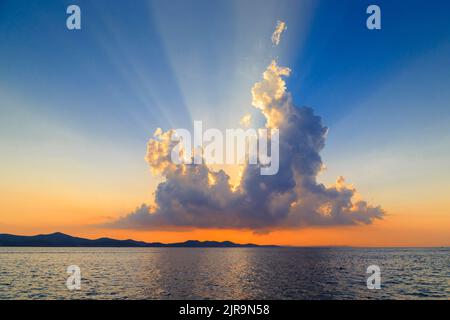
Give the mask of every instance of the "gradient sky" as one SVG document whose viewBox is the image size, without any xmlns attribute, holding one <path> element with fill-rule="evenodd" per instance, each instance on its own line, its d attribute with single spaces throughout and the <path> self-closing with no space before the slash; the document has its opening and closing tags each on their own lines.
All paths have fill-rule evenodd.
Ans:
<svg viewBox="0 0 450 320">
<path fill-rule="evenodd" d="M 32 234 L 59 231 L 87 237 L 105 236 L 167 242 L 190 239 L 302 245 L 416 246 L 450 245 L 450 25 L 448 1 L 353 1 L 250 1 L 246 0 L 190 1 L 69 1 L 1 0 L 0 5 L 0 233 Z M 202 120 L 207 127 L 234 128 L 245 113 L 253 113 L 250 89 L 274 57 L 293 70 L 286 83 L 297 105 L 312 107 L 330 129 L 322 156 L 327 169 L 319 178 L 326 184 L 342 174 L 370 202 L 381 205 L 387 214 L 383 220 L 367 226 L 315 228 L 273 232 L 256 236 L 252 231 L 220 230 L 198 230 L 182 232 L 113 230 L 91 226 L 122 216 L 144 202 L 151 203 L 154 189 L 161 180 L 152 176 L 144 159 L 147 141 L 156 128 L 191 128 L 193 120 Z M 70 31 L 65 27 L 66 9 L 69 4 L 79 4 L 82 12 L 82 30 Z M 379 4 L 382 14 L 382 30 L 370 31 L 365 26 L 368 4 Z M 279 46 L 273 47 L 270 38 L 277 20 L 284 20 L 288 27 Z"/>
</svg>

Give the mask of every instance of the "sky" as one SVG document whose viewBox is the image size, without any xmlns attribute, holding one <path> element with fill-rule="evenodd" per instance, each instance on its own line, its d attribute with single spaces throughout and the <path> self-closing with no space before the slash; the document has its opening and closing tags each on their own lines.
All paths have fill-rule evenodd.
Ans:
<svg viewBox="0 0 450 320">
<path fill-rule="evenodd" d="M 170 242 L 192 239 L 296 245 L 409 246 L 450 246 L 450 129 L 450 22 L 448 15 L 450 4 L 445 1 L 375 1 L 233 1 L 229 0 L 207 1 L 69 1 L 1 0 L 0 5 L 0 233 L 33 234 L 59 231 L 92 238 L 106 236 L 124 239 Z M 261 192 L 252 187 L 259 178 L 247 172 L 239 194 L 226 198 L 220 184 L 201 191 L 206 200 L 188 224 L 163 200 L 164 196 L 186 197 L 184 209 L 199 201 L 192 194 L 193 181 L 167 172 L 151 173 L 147 147 L 156 129 L 191 128 L 194 120 L 202 120 L 205 127 L 236 128 L 243 115 L 251 113 L 254 126 L 264 125 L 264 112 L 274 105 L 255 107 L 255 84 L 273 85 L 262 80 L 273 60 L 277 62 L 273 76 L 285 82 L 285 95 L 278 106 L 292 98 L 283 116 L 298 115 L 306 120 L 286 129 L 288 146 L 293 146 L 306 136 L 316 139 L 318 144 L 307 151 L 322 158 L 301 158 L 305 165 L 319 165 L 321 169 L 310 174 L 300 172 L 298 180 L 291 181 L 288 173 L 297 170 L 296 154 L 287 152 L 289 161 L 269 183 L 274 193 L 282 190 L 291 203 L 297 201 L 310 203 L 297 211 L 281 210 L 276 215 L 260 203 L 262 198 L 247 196 Z M 371 3 L 381 7 L 381 30 L 368 30 L 366 9 Z M 357 212 L 346 212 L 330 198 L 352 201 L 354 195 L 362 198 L 369 206 Z M 68 30 L 66 9 L 72 3 L 81 7 L 81 30 Z M 336 210 L 331 219 L 319 221 L 303 213 L 330 202 Z M 287 25 L 277 46 L 270 40 L 278 20 Z M 300 183 L 311 179 L 311 188 L 297 189 Z M 249 208 L 238 206 L 244 199 L 255 204 Z M 226 214 L 232 215 L 236 224 L 221 220 Z M 232 180 L 237 168 L 224 168 Z M 170 185 L 177 187 L 181 193 L 166 193 Z M 345 188 L 334 182 L 341 176 L 345 177 Z M 155 222 L 147 216 L 153 212 L 162 218 Z M 205 203 L 224 203 L 214 210 Z M 202 175 L 197 171 L 188 174 L 191 180 Z M 256 210 L 262 215 L 249 218 L 248 213 Z M 284 66 L 290 69 L 289 76 L 281 74 Z M 156 203 L 160 206 L 159 212 L 149 208 Z M 316 188 L 321 188 L 322 196 L 317 196 Z M 310 109 L 321 121 L 309 114 Z"/>
</svg>

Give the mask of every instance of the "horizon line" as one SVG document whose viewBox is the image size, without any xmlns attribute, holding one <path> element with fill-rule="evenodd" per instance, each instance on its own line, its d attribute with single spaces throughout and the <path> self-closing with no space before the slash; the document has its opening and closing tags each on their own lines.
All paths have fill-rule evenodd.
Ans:
<svg viewBox="0 0 450 320">
<path fill-rule="evenodd" d="M 189 242 L 208 243 L 206 242 L 224 243 L 228 242 L 234 245 L 243 246 L 263 247 L 284 248 L 344 248 L 367 249 L 399 249 L 403 248 L 408 249 L 419 249 L 446 248 L 444 249 L 450 248 L 450 245 L 424 246 L 417 245 L 409 246 L 410 245 L 402 246 L 369 246 L 347 245 L 296 245 L 274 244 L 239 243 L 228 240 L 204 240 L 188 239 L 183 241 L 166 243 L 158 241 L 149 242 L 141 240 L 137 240 L 129 238 L 125 239 L 117 239 L 108 237 L 88 238 L 80 237 L 57 231 L 56 232 L 46 233 L 42 233 L 31 235 L 22 235 L 7 233 L 0 233 L 0 236 L 3 235 L 19 237 L 25 237 L 48 236 L 57 234 L 85 240 L 93 241 L 105 239 L 117 241 L 131 241 L 139 243 L 148 244 L 174 245 L 179 244 L 184 244 Z M 0 247 L 32 247 L 30 246 L 5 246 L 0 244 Z M 56 247 L 54 246 L 32 246 L 35 247 Z M 64 247 L 80 247 L 78 246 L 61 246 Z M 113 246 L 97 246 L 100 247 L 115 247 Z M 170 249 L 174 247 L 166 247 Z"/>
</svg>

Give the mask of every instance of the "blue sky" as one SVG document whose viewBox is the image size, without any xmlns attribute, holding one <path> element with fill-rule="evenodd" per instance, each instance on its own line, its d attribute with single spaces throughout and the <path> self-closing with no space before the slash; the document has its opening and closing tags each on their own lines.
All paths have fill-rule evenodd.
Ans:
<svg viewBox="0 0 450 320">
<path fill-rule="evenodd" d="M 105 1 L 78 1 L 82 11 L 82 31 L 72 32 L 65 29 L 65 9 L 68 1 L 2 1 L 0 16 L 2 20 L 0 62 L 2 87 L 11 94 L 33 100 L 34 111 L 44 113 L 90 134 L 111 136 L 124 131 L 134 137 L 143 137 L 141 130 L 156 126 L 189 125 L 192 116 L 214 117 L 216 109 L 233 108 L 228 106 L 221 107 L 223 101 L 249 102 L 250 88 L 269 60 L 276 55 L 294 71 L 287 83 L 299 104 L 313 107 L 331 125 L 356 108 L 372 93 L 416 59 L 428 54 L 442 53 L 431 67 L 439 70 L 447 66 L 450 23 L 447 14 L 450 5 L 444 1 L 436 1 L 432 6 L 422 1 L 409 1 L 407 6 L 401 1 L 377 1 L 382 9 L 382 31 L 369 31 L 365 27 L 367 1 L 228 1 L 152 1 L 116 2 L 112 4 Z M 284 19 L 289 26 L 280 48 L 272 48 L 267 38 L 277 19 Z M 443 72 L 421 82 L 425 90 L 449 74 Z M 236 91 L 230 83 L 246 85 L 239 94 L 248 95 L 235 101 Z"/>
<path fill-rule="evenodd" d="M 88 180 L 91 173 L 98 171 L 108 184 L 137 183 L 140 188 L 150 178 L 141 172 L 147 169 L 143 160 L 146 142 L 156 128 L 191 127 L 193 120 L 203 120 L 207 126 L 236 127 L 241 116 L 252 111 L 250 90 L 272 58 L 278 57 L 280 65 L 289 66 L 293 71 L 287 83 L 296 103 L 312 107 L 331 130 L 323 155 L 329 170 L 324 177 L 331 180 L 339 171 L 362 185 L 362 191 L 382 191 L 387 181 L 398 190 L 397 181 L 421 172 L 430 183 L 448 184 L 440 172 L 450 158 L 448 148 L 450 111 L 450 25 L 448 1 L 254 1 L 81 1 L 2 0 L 0 4 L 0 139 L 7 164 L 22 165 L 20 173 L 9 172 L 13 180 L 19 181 L 33 170 L 25 168 L 30 158 L 34 161 L 36 172 L 51 167 L 62 172 L 74 166 L 82 168 L 83 175 L 65 176 L 68 182 Z M 78 3 L 82 12 L 82 31 L 70 31 L 65 28 L 66 6 Z M 382 30 L 369 31 L 365 26 L 368 4 L 379 4 L 382 14 Z M 277 20 L 285 20 L 288 27 L 278 48 L 271 44 L 270 37 Z M 382 170 L 373 159 L 384 159 Z"/>
</svg>

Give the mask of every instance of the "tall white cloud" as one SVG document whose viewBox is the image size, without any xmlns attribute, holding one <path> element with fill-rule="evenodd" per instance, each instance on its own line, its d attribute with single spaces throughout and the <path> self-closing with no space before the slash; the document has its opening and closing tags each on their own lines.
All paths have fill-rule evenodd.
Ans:
<svg viewBox="0 0 450 320">
<path fill-rule="evenodd" d="M 159 129 L 148 143 L 146 160 L 154 174 L 162 175 L 166 180 L 159 184 L 155 193 L 155 208 L 143 205 L 127 215 L 108 225 L 109 227 L 139 229 L 165 229 L 177 227 L 196 228 L 219 228 L 250 229 L 256 232 L 265 232 L 276 229 L 298 228 L 308 226 L 369 224 L 383 216 L 384 212 L 381 207 L 369 205 L 366 201 L 356 199 L 356 190 L 346 184 L 343 177 L 339 177 L 334 185 L 326 186 L 317 181 L 317 177 L 323 167 L 320 152 L 324 148 L 327 130 L 319 116 L 315 115 L 311 108 L 295 106 L 291 95 L 287 90 L 284 78 L 290 75 L 290 68 L 280 67 L 274 59 L 263 73 L 263 79 L 252 87 L 253 106 L 263 114 L 266 128 L 278 128 L 280 133 L 280 161 L 278 174 L 270 176 L 260 175 L 260 165 L 243 165 L 240 183 L 236 186 L 231 185 L 230 178 L 223 170 L 215 171 L 205 164 L 191 165 L 182 164 L 176 165 L 171 162 L 171 150 L 177 143 L 170 138 L 176 133 L 172 130 L 165 132 Z M 279 23 L 274 33 L 276 45 L 285 26 Z"/>
</svg>

